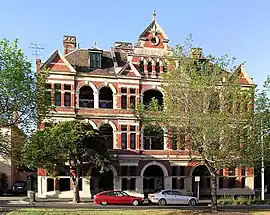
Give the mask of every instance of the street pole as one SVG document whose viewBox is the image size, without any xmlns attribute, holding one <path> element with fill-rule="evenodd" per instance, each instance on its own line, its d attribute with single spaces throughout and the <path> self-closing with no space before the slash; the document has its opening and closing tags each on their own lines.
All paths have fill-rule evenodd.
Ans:
<svg viewBox="0 0 270 215">
<path fill-rule="evenodd" d="M 261 200 L 263 200 L 264 202 L 265 196 L 265 188 L 264 173 L 264 151 L 263 147 L 264 149 L 263 138 L 263 131 L 261 131 L 261 145 L 262 151 L 261 166 Z"/>
</svg>

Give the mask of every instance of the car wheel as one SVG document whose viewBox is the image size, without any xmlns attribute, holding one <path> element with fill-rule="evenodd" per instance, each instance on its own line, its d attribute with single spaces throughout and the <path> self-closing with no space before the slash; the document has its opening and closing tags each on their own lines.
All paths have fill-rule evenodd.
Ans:
<svg viewBox="0 0 270 215">
<path fill-rule="evenodd" d="M 139 201 L 137 200 L 133 200 L 132 205 L 134 206 L 138 206 L 139 205 Z"/>
<path fill-rule="evenodd" d="M 192 206 L 196 206 L 197 204 L 196 200 L 194 199 L 190 199 L 189 201 L 189 205 Z"/>
<path fill-rule="evenodd" d="M 160 199 L 158 202 L 159 205 L 161 206 L 165 206 L 166 204 L 166 200 L 164 199 Z"/>
<path fill-rule="evenodd" d="M 100 204 L 104 206 L 108 204 L 106 201 L 101 201 L 101 203 Z"/>
</svg>

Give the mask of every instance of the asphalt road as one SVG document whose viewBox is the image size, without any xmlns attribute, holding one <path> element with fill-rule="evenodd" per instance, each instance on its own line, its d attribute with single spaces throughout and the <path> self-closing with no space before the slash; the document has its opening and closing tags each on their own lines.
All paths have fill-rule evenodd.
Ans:
<svg viewBox="0 0 270 215">
<path fill-rule="evenodd" d="M 115 209 L 128 210 L 134 209 L 139 210 L 164 209 L 168 209 L 191 210 L 206 210 L 212 208 L 206 205 L 200 205 L 193 207 L 182 205 L 170 205 L 166 206 L 150 205 L 133 206 L 125 205 L 110 205 L 104 206 L 96 205 L 92 203 L 82 203 L 78 204 L 74 203 L 56 203 L 40 202 L 36 202 L 35 205 L 23 204 L 1 204 L 1 201 L 0 204 L 0 211 L 3 210 L 9 210 L 21 208 L 37 208 L 60 209 L 79 209 L 77 208 L 85 209 L 102 209 L 111 210 Z M 269 214 L 270 212 L 270 205 L 249 205 L 251 206 L 243 205 L 228 205 L 224 206 L 219 206 L 220 210 L 238 211 L 261 210 L 269 210 Z"/>
</svg>

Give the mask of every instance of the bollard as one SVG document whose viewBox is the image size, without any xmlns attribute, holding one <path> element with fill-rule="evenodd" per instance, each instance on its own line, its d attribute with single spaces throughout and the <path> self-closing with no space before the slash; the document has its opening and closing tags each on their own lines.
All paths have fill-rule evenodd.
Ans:
<svg viewBox="0 0 270 215">
<path fill-rule="evenodd" d="M 28 191 L 29 193 L 29 203 L 30 205 L 34 205 L 35 199 L 35 192 L 33 191 Z"/>
</svg>

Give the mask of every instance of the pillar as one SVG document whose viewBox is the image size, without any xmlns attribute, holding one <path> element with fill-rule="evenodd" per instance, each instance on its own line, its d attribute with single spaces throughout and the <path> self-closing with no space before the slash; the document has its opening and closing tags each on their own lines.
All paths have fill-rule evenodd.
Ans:
<svg viewBox="0 0 270 215">
<path fill-rule="evenodd" d="M 137 177 L 136 180 L 136 188 L 135 186 L 136 192 L 143 193 L 143 177 L 141 176 L 139 177 Z"/>
<path fill-rule="evenodd" d="M 41 198 L 46 198 L 47 186 L 47 177 L 42 176 L 38 176 L 37 178 L 38 182 L 38 197 Z"/>
<path fill-rule="evenodd" d="M 99 108 L 99 92 L 93 92 L 94 98 L 94 108 Z"/>
<path fill-rule="evenodd" d="M 172 178 L 167 176 L 168 177 L 164 177 L 164 189 L 172 189 Z"/>
<path fill-rule="evenodd" d="M 121 177 L 115 176 L 113 180 L 114 180 L 114 189 L 117 190 L 121 190 Z"/>
</svg>

